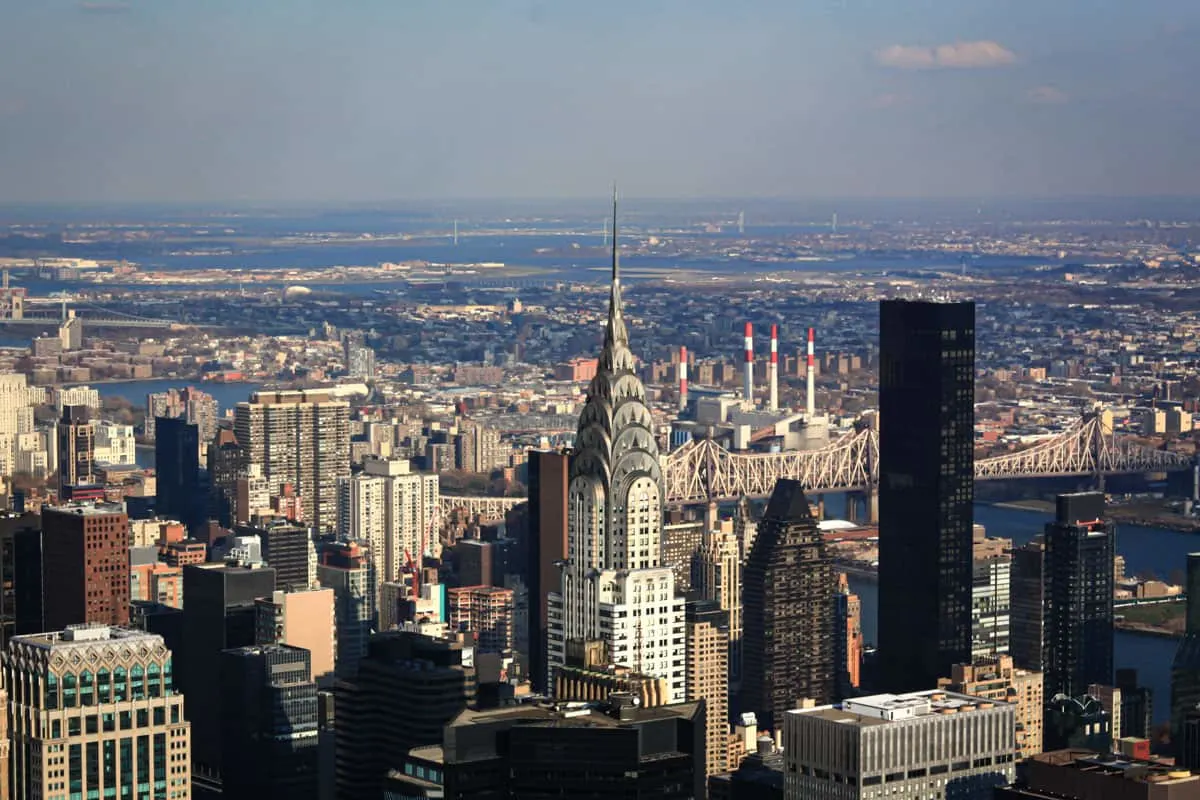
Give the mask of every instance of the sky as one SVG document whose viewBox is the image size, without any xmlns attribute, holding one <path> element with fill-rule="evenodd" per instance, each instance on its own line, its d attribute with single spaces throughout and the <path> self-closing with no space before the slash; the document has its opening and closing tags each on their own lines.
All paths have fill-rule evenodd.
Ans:
<svg viewBox="0 0 1200 800">
<path fill-rule="evenodd" d="M 626 196 L 800 198 L 1160 196 L 1198 195 L 1200 95 L 1193 86 L 1200 71 L 1200 3 L 1191 0 L 448 0 L 0 0 L 0 203 L 334 203 L 447 198 L 545 198 L 600 196 L 615 179 Z"/>
</svg>

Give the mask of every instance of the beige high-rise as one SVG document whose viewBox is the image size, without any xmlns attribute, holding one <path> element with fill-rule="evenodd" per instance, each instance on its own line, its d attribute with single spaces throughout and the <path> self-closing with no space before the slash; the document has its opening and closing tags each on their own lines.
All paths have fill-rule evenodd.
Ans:
<svg viewBox="0 0 1200 800">
<path fill-rule="evenodd" d="M 337 524 L 338 480 L 350 475 L 350 446 L 349 403 L 335 399 L 331 393 L 316 391 L 254 392 L 249 402 L 238 403 L 235 413 L 235 433 L 240 449 L 239 469 L 244 470 L 257 463 L 275 495 L 283 484 L 290 484 L 300 497 L 304 520 L 313 524 L 322 532 L 333 531 Z"/>
<path fill-rule="evenodd" d="M 1022 759 L 1041 753 L 1043 746 L 1043 673 L 1016 668 L 1010 655 L 976 659 L 973 664 L 959 664 L 952 666 L 952 677 L 939 679 L 939 687 L 965 695 L 1011 703 L 1015 705 L 1016 745 Z"/>
<path fill-rule="evenodd" d="M 311 657 L 311 676 L 319 682 L 334 673 L 336 654 L 336 620 L 334 608 L 334 591 L 329 588 L 310 588 L 290 591 L 276 590 L 271 596 L 256 599 L 256 644 L 281 644 L 308 650 Z"/>
<path fill-rule="evenodd" d="M 3 656 L 4 683 L 8 690 L 7 719 L 11 732 L 13 798 L 20 800 L 78 797 L 128 797 L 153 796 L 176 800 L 190 800 L 191 725 L 185 718 L 183 697 L 174 689 L 172 656 L 160 636 L 134 630 L 104 626 L 73 626 L 64 631 L 13 637 Z"/>
<path fill-rule="evenodd" d="M 728 613 L 718 607 L 714 601 L 699 601 L 686 605 L 687 666 L 686 671 L 686 701 L 704 700 L 706 708 L 705 759 L 706 776 L 729 772 L 728 755 L 729 724 L 728 689 L 728 674 L 729 634 L 727 626 Z"/>
<path fill-rule="evenodd" d="M 728 680 L 736 685 L 741 676 L 743 622 L 741 588 L 742 559 L 739 541 L 731 522 L 721 522 L 719 528 L 709 531 L 699 551 L 698 592 L 702 598 L 717 602 L 720 608 L 728 614 Z"/>
</svg>

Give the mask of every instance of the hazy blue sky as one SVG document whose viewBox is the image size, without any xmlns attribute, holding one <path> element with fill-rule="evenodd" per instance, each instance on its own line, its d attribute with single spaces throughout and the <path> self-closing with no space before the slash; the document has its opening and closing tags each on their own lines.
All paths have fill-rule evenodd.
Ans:
<svg viewBox="0 0 1200 800">
<path fill-rule="evenodd" d="M 1197 0 L 302 0 L 0 0 L 0 201 L 328 201 L 450 197 L 549 197 L 599 195 L 614 177 L 628 196 L 794 196 L 798 197 L 1199 194 L 1200 4 Z"/>
</svg>

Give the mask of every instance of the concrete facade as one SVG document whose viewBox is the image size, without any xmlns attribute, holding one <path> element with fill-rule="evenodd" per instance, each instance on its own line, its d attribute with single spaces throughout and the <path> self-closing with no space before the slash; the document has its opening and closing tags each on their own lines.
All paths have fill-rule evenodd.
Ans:
<svg viewBox="0 0 1200 800">
<path fill-rule="evenodd" d="M 785 798 L 792 800 L 873 800 L 877 798 L 991 800 L 994 787 L 1010 784 L 1015 776 L 1015 705 L 936 690 L 893 695 L 885 694 L 848 700 L 840 704 L 791 710 L 784 720 Z"/>
</svg>

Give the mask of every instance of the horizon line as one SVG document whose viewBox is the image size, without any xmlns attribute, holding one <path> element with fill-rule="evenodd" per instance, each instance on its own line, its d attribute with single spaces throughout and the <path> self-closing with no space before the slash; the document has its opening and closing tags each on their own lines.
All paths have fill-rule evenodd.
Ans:
<svg viewBox="0 0 1200 800">
<path fill-rule="evenodd" d="M 604 200 L 611 202 L 611 195 L 598 193 L 594 195 L 442 196 L 424 196 L 360 199 L 317 199 L 305 200 L 283 199 L 168 200 L 40 200 L 36 201 L 0 200 L 0 209 L 111 208 L 141 208 L 145 207 L 223 209 L 325 209 L 379 207 L 416 204 L 441 205 L 460 203 L 589 203 Z M 1017 202 L 1031 203 L 1176 202 L 1200 202 L 1200 194 L 1044 194 L 969 195 L 895 195 L 873 196 L 847 195 L 636 195 L 626 192 L 623 199 L 627 203 L 904 203 L 957 203 L 974 207 Z"/>
</svg>

